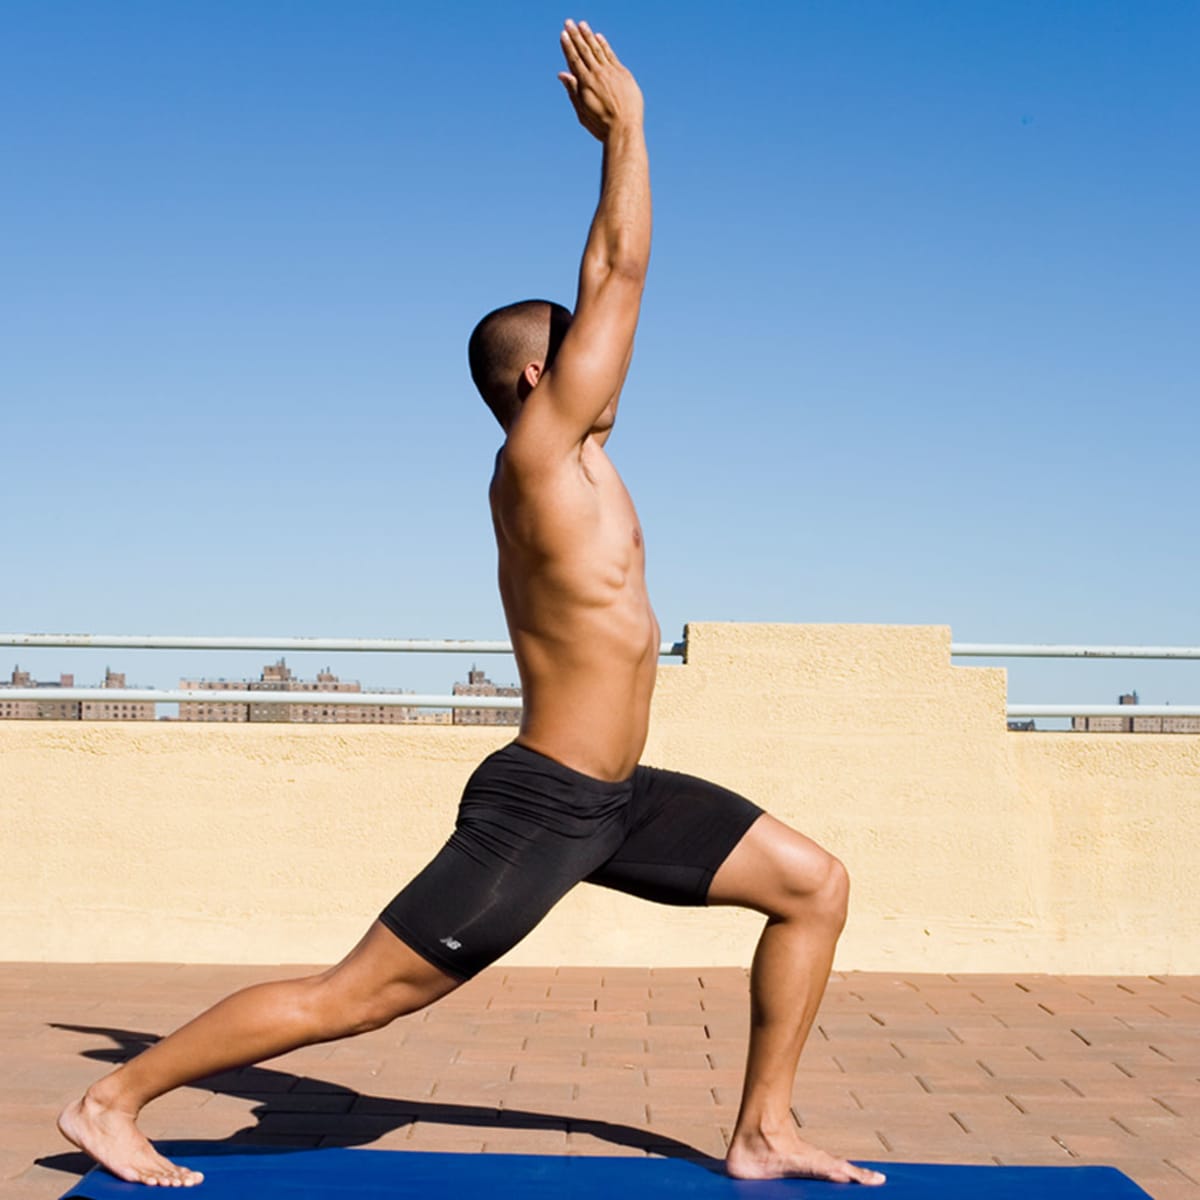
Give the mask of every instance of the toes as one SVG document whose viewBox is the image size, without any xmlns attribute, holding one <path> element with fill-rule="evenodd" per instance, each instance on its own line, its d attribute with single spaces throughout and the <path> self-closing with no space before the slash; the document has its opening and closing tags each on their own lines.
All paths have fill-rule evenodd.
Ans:
<svg viewBox="0 0 1200 1200">
<path fill-rule="evenodd" d="M 830 1156 L 826 1156 L 819 1171 L 819 1176 L 835 1183 L 848 1183 L 869 1184 L 877 1173 L 858 1167 L 846 1160 L 839 1160 Z M 878 1176 L 879 1182 L 882 1182 L 882 1176 Z"/>
<path fill-rule="evenodd" d="M 161 1155 L 155 1154 L 153 1164 L 144 1172 L 156 1181 L 157 1186 L 174 1187 L 182 1186 L 185 1178 L 188 1173 L 187 1169 L 176 1164 Z"/>
<path fill-rule="evenodd" d="M 160 1175 L 160 1182 L 161 1186 L 180 1187 L 193 1187 L 204 1181 L 204 1177 L 202 1173 L 180 1165 L 164 1160 L 164 1167 Z"/>
<path fill-rule="evenodd" d="M 846 1166 L 853 1181 L 866 1186 L 880 1186 L 886 1181 L 886 1175 L 870 1169 L 857 1167 L 847 1162 Z"/>
</svg>

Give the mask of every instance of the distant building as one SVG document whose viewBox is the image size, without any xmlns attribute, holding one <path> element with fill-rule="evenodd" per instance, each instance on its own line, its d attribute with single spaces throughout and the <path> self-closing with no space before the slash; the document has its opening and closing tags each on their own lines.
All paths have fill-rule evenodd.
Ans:
<svg viewBox="0 0 1200 1200">
<path fill-rule="evenodd" d="M 1017 719 L 1007 721 L 1007 727 L 1009 731 L 1016 732 L 1031 732 L 1036 731 L 1036 724 L 1034 719 L 1021 720 Z"/>
<path fill-rule="evenodd" d="M 74 674 L 61 674 L 58 681 L 34 681 L 29 672 L 14 667 L 9 683 L 0 683 L 0 719 L 91 720 L 154 720 L 156 707 L 153 703 L 120 701 L 82 701 L 55 699 L 15 701 L 3 699 L 4 688 L 73 688 L 76 684 Z M 125 675 L 108 668 L 102 687 L 114 689 L 125 689 Z"/>
<path fill-rule="evenodd" d="M 358 706 L 305 704 L 287 705 L 264 703 L 251 703 L 248 718 L 250 722 L 284 723 L 291 722 L 314 723 L 359 723 L 361 719 Z M 327 668 L 319 672 L 315 681 L 298 680 L 282 658 L 276 664 L 265 666 L 259 680 L 246 685 L 250 691 L 290 691 L 356 693 L 363 691 L 358 681 L 342 681 Z"/>
<path fill-rule="evenodd" d="M 135 702 L 116 700 L 112 701 L 82 701 L 80 719 L 87 720 L 154 720 L 156 715 L 154 702 Z M 126 677 L 124 673 L 115 672 L 110 668 L 106 668 L 105 680 L 102 686 L 106 689 L 126 689 Z"/>
<path fill-rule="evenodd" d="M 450 724 L 450 713 L 421 709 L 404 705 L 362 704 L 325 704 L 310 702 L 296 704 L 186 701 L 179 704 L 179 720 L 184 721 L 277 723 L 402 724 Z M 362 693 L 362 684 L 357 681 L 342 681 L 327 668 L 319 672 L 315 680 L 297 679 L 283 658 L 276 663 L 265 665 L 258 680 L 180 680 L 180 689 L 199 691 L 302 692 Z"/>
<path fill-rule="evenodd" d="M 248 721 L 248 705 L 244 703 L 215 702 L 211 703 L 189 702 L 180 702 L 178 716 L 180 721 L 191 721 L 235 723 Z M 203 679 L 192 680 L 181 679 L 180 689 L 192 691 L 239 691 L 248 690 L 248 683 L 244 681 L 211 680 Z"/>
<path fill-rule="evenodd" d="M 80 716 L 80 702 L 57 700 L 9 700 L 4 698 L 4 689 L 57 688 L 74 687 L 74 675 L 62 674 L 58 681 L 35 681 L 30 673 L 14 666 L 9 683 L 0 683 L 0 719 L 27 719 L 78 720 Z"/>
<path fill-rule="evenodd" d="M 1200 733 L 1200 717 L 1178 716 L 1115 716 L 1099 717 L 1075 716 L 1072 721 L 1073 731 L 1111 733 Z M 1137 692 L 1120 695 L 1117 702 L 1123 706 L 1136 706 L 1139 702 Z"/>
<path fill-rule="evenodd" d="M 505 697 L 521 697 L 521 689 L 516 686 L 500 687 L 486 677 L 484 672 L 473 666 L 469 672 L 467 683 L 455 682 L 453 689 L 454 696 Z M 453 712 L 453 724 L 490 725 L 519 725 L 521 717 L 520 709 L 468 708 L 456 708 Z"/>
</svg>

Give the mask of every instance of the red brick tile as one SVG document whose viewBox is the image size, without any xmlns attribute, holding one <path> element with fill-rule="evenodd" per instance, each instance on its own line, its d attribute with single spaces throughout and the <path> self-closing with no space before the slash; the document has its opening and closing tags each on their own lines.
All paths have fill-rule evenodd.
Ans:
<svg viewBox="0 0 1200 1200">
<path fill-rule="evenodd" d="M 568 1148 L 568 1135 L 564 1129 L 501 1129 L 487 1130 L 483 1150 L 490 1153 L 554 1155 L 567 1153 Z"/>
<path fill-rule="evenodd" d="M 652 1121 L 651 1130 L 654 1135 L 676 1142 L 680 1142 L 703 1155 L 719 1158 L 723 1158 L 728 1148 L 727 1136 L 720 1127 L 703 1120 L 692 1123 L 679 1119 L 671 1120 Z M 664 1145 L 663 1152 L 669 1152 Z M 651 1150 L 655 1144 L 651 1143 Z"/>
<path fill-rule="evenodd" d="M 480 1136 L 477 1128 L 465 1128 L 433 1124 L 417 1123 L 411 1130 L 403 1145 L 405 1149 L 421 1151 L 434 1151 L 458 1153 L 482 1153 L 486 1141 Z"/>
<path fill-rule="evenodd" d="M 698 1008 L 694 1009 L 652 1009 L 647 1013 L 649 1026 L 654 1029 L 665 1026 L 673 1026 L 692 1027 L 703 1029 L 711 1019 L 706 1013 Z"/>
<path fill-rule="evenodd" d="M 602 1028 L 593 1030 L 585 1051 L 588 1055 L 596 1054 L 613 1055 L 627 1054 L 632 1055 L 647 1054 L 647 1045 L 645 1036 L 629 1036 L 622 1034 L 612 1034 Z"/>
<path fill-rule="evenodd" d="M 531 1064 L 522 1063 L 514 1068 L 512 1079 L 515 1083 L 534 1084 L 550 1082 L 595 1085 L 617 1084 L 623 1087 L 645 1088 L 646 1076 L 644 1068 L 640 1066 L 594 1066 Z"/>
<path fill-rule="evenodd" d="M 498 1106 L 506 1101 L 514 1085 L 505 1080 L 498 1080 L 489 1082 L 473 1083 L 466 1079 L 445 1080 L 440 1078 L 435 1080 L 431 1089 L 425 1096 L 439 1104 Z"/>
<path fill-rule="evenodd" d="M 514 1067 L 526 1064 L 533 1066 L 541 1064 L 552 1067 L 579 1068 L 583 1066 L 586 1054 L 590 1052 L 591 1042 L 584 1040 L 575 1041 L 534 1039 L 530 1041 L 524 1050 L 510 1059 Z"/>
<path fill-rule="evenodd" d="M 645 1012 L 647 1003 L 647 992 L 635 993 L 622 991 L 614 992 L 606 989 L 596 997 L 594 1008 L 596 1012 L 614 1013 Z"/>
<path fill-rule="evenodd" d="M 645 1150 L 636 1146 L 616 1143 L 587 1132 L 579 1132 L 572 1130 L 567 1136 L 567 1148 L 569 1153 L 600 1156 L 619 1157 L 646 1157 Z"/>
<path fill-rule="evenodd" d="M 609 973 L 608 969 L 597 967 L 575 967 L 559 966 L 554 968 L 552 977 L 555 982 L 570 981 L 585 983 L 593 987 L 599 987 Z M 523 971 L 537 971 L 543 969 L 537 968 L 524 968 Z"/>
</svg>

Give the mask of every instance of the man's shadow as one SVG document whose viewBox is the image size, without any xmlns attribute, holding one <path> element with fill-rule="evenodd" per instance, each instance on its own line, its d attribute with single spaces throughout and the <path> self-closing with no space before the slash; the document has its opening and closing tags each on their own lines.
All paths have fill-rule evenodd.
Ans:
<svg viewBox="0 0 1200 1200">
<path fill-rule="evenodd" d="M 418 1122 L 480 1128 L 515 1129 L 546 1129 L 587 1134 L 617 1146 L 692 1161 L 723 1173 L 722 1162 L 680 1141 L 647 1130 L 615 1122 L 480 1105 L 454 1104 L 377 1096 L 328 1081 L 256 1065 L 197 1080 L 187 1086 L 255 1102 L 253 1123 L 219 1142 L 207 1143 L 215 1151 L 221 1147 L 243 1146 L 286 1151 L 304 1148 L 365 1145 L 398 1128 Z M 126 1062 L 159 1040 L 156 1034 L 75 1024 L 51 1023 L 50 1028 L 109 1038 L 113 1045 L 82 1051 L 83 1057 L 111 1064 Z M 87 1155 L 77 1152 L 51 1155 L 35 1160 L 42 1166 L 82 1176 L 95 1164 Z M 313 1132 L 296 1136 L 296 1115 L 306 1113 Z M 331 1132 L 320 1132 L 321 1117 L 330 1117 Z"/>
</svg>

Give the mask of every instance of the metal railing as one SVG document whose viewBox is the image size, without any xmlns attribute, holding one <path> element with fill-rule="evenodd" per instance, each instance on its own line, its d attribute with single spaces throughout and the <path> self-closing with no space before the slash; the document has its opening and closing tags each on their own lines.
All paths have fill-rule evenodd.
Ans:
<svg viewBox="0 0 1200 1200">
<path fill-rule="evenodd" d="M 1007 715 L 1012 718 L 1051 717 L 1117 717 L 1130 718 L 1153 717 L 1200 717 L 1200 705 L 1169 705 L 1131 704 L 1126 705 L 1080 704 L 1075 705 L 1051 704 L 1008 704 Z"/>
<path fill-rule="evenodd" d="M 278 704 L 321 706 L 374 706 L 424 708 L 520 709 L 523 701 L 518 697 L 425 694 L 394 692 L 356 692 L 292 691 L 265 687 L 260 690 L 206 689 L 78 688 L 40 687 L 35 688 L 7 687 L 0 688 L 0 701 L 144 703 Z"/>
<path fill-rule="evenodd" d="M 0 634 L 0 646 L 23 647 L 161 649 L 212 650 L 247 650 L 339 652 L 404 652 L 502 654 L 512 653 L 512 642 L 499 640 L 285 637 L 252 637 L 80 634 Z M 685 651 L 685 642 L 661 642 L 659 654 L 665 657 L 682 657 Z"/>
<path fill-rule="evenodd" d="M 349 692 L 293 691 L 269 688 L 251 690 L 18 687 L 2 686 L 0 699 L 12 701 L 162 703 L 349 705 L 427 708 L 520 709 L 520 697 L 423 694 L 397 692 Z M 502 654 L 513 652 L 511 643 L 503 640 L 283 637 L 245 637 L 89 634 L 0 634 L 0 646 L 23 648 L 96 648 L 320 652 L 447 653 Z M 1200 647 L 1081 645 L 951 642 L 950 653 L 954 658 L 1050 658 L 1200 660 Z M 1011 718 L 1048 717 L 1200 717 L 1199 705 L 1009 704 L 1006 713 Z M 661 657 L 685 657 L 686 642 L 662 642 L 659 652 Z"/>
<path fill-rule="evenodd" d="M 951 657 L 989 657 L 1124 659 L 1200 659 L 1200 647 L 1181 647 L 1078 645 L 951 643 Z"/>
<path fill-rule="evenodd" d="M 989 643 L 970 643 L 952 642 L 951 657 L 998 658 L 1045 658 L 1111 660 L 1200 660 L 1200 647 Z M 1054 718 L 1087 717 L 1200 717 L 1200 705 L 1088 704 L 1009 704 L 1006 709 L 1009 718 L 1049 717 Z"/>
<path fill-rule="evenodd" d="M 453 709 L 521 709 L 520 697 L 375 692 L 291 691 L 280 688 L 222 689 L 66 688 L 50 686 L 31 688 L 0 686 L 0 701 L 150 703 L 175 703 L 372 706 Z M 451 653 L 512 654 L 511 642 L 498 640 L 288 637 L 239 637 L 172 635 L 66 634 L 0 634 L 0 646 L 29 648 L 144 649 L 316 652 Z M 684 642 L 662 642 L 659 649 L 660 657 L 683 657 Z"/>
</svg>

